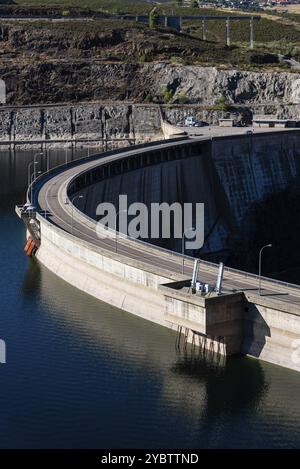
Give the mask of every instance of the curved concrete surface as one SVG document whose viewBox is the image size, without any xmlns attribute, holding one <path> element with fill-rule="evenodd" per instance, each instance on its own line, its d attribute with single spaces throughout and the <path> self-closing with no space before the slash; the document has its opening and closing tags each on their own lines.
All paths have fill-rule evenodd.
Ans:
<svg viewBox="0 0 300 469">
<path fill-rule="evenodd" d="M 69 200 L 68 191 L 75 177 L 86 174 L 94 168 L 107 167 L 110 163 L 134 158 L 138 165 L 146 153 L 184 149 L 194 143 L 208 143 L 210 138 L 204 136 L 190 140 L 185 139 L 155 143 L 98 155 L 62 166 L 38 178 L 33 187 L 33 203 L 37 208 L 37 219 L 40 224 L 41 242 L 37 255 L 39 260 L 63 279 L 84 291 L 129 312 L 171 328 L 184 327 L 188 330 L 188 341 L 194 341 L 195 330 L 198 338 L 196 344 L 223 353 L 247 353 L 300 371 L 300 365 L 291 361 L 293 341 L 300 338 L 300 287 L 262 278 L 263 297 L 258 295 L 258 276 L 226 268 L 222 295 L 210 294 L 204 299 L 191 298 L 161 285 L 173 282 L 181 282 L 191 278 L 193 259 L 185 259 L 185 272 L 182 276 L 182 255 L 149 244 L 122 237 L 118 238 L 118 248 L 116 253 L 116 233 L 112 231 L 106 239 L 99 239 L 96 229 L 96 222 L 77 209 Z M 200 277 L 202 282 L 215 284 L 218 266 L 207 262 L 201 262 Z M 250 323 L 247 338 L 241 339 L 241 328 L 247 330 Z M 219 349 L 223 339 L 226 346 L 223 350 Z M 259 331 L 257 338 L 254 331 L 257 326 Z M 250 306 L 244 309 L 245 302 Z M 215 324 L 210 324 L 212 317 Z"/>
<path fill-rule="evenodd" d="M 160 142 L 156 145 L 147 146 L 137 149 L 124 150 L 119 153 L 106 156 L 99 154 L 99 159 L 90 161 L 82 160 L 75 162 L 74 166 L 69 169 L 63 166 L 59 172 L 51 177 L 44 176 L 40 177 L 33 192 L 34 196 L 33 205 L 38 206 L 41 216 L 47 214 L 47 220 L 67 232 L 82 240 L 91 244 L 96 248 L 101 248 L 107 250 L 115 256 L 116 246 L 116 238 L 113 233 L 107 240 L 99 239 L 96 232 L 96 223 L 81 212 L 72 204 L 67 194 L 67 190 L 71 180 L 80 173 L 86 172 L 93 168 L 115 160 L 141 154 L 146 150 L 153 150 L 177 146 L 188 146 L 191 141 L 184 140 L 182 141 Z M 130 263 L 130 259 L 135 259 L 146 264 L 148 269 L 152 269 L 156 272 L 158 268 L 166 271 L 170 277 L 181 278 L 182 256 L 175 252 L 163 250 L 155 246 L 132 240 L 125 240 L 118 237 L 118 258 L 121 254 L 129 259 L 125 260 Z M 233 269 L 228 269 L 228 274 L 225 279 L 224 287 L 230 291 L 239 289 L 244 290 L 251 285 L 257 287 L 257 276 L 237 271 Z M 204 280 L 208 282 L 216 281 L 217 265 L 202 261 L 201 270 L 205 276 Z M 264 285 L 270 295 L 272 288 L 276 284 L 276 295 L 280 289 L 286 293 L 287 285 L 283 282 L 275 282 L 269 279 L 264 279 Z M 185 278 L 191 278 L 193 261 L 188 258 L 185 263 Z M 300 307 L 300 286 L 298 295 L 293 299 Z M 207 137 L 198 137 L 195 141 L 207 141 Z M 295 293 L 296 286 L 291 288 L 291 292 Z M 225 136 L 222 128 L 219 136 Z"/>
</svg>

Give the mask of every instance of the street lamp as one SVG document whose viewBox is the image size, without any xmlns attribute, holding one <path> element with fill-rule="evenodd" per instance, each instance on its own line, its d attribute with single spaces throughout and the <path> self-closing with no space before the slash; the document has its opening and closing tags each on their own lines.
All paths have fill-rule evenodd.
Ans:
<svg viewBox="0 0 300 469">
<path fill-rule="evenodd" d="M 84 197 L 81 193 L 80 195 L 75 196 L 71 199 L 72 207 L 71 224 L 71 234 L 73 234 L 73 217 L 74 201 L 77 199 L 82 199 Z"/>
<path fill-rule="evenodd" d="M 34 166 L 34 167 L 39 163 L 35 161 L 33 161 L 28 164 L 28 175 L 27 173 L 28 178 L 27 183 L 28 187 L 28 191 L 30 187 L 31 204 L 32 202 L 32 194 L 31 177 L 31 167 Z M 35 171 L 32 173 L 35 174 Z"/>
<path fill-rule="evenodd" d="M 27 177 L 27 184 L 28 188 L 30 186 L 31 178 L 31 167 L 34 165 L 38 164 L 38 162 L 33 162 L 33 161 L 28 164 Z"/>
<path fill-rule="evenodd" d="M 49 150 L 46 150 L 45 154 L 44 154 L 46 157 L 46 171 L 48 174 L 50 167 L 50 155 Z"/>
<path fill-rule="evenodd" d="M 272 246 L 272 244 L 269 244 L 265 245 L 260 249 L 259 254 L 259 295 L 261 295 L 261 263 L 262 253 L 265 248 L 271 248 Z"/>
<path fill-rule="evenodd" d="M 41 171 L 38 171 L 37 173 L 34 171 L 31 175 L 30 181 L 31 193 L 31 203 L 33 203 L 33 182 L 34 182 L 36 178 L 36 174 L 42 174 L 41 173 Z"/>
<path fill-rule="evenodd" d="M 115 229 L 116 233 L 115 244 L 115 248 L 117 254 L 117 249 L 118 245 L 117 244 L 118 238 L 117 221 L 118 215 L 123 212 L 127 212 L 127 209 L 121 209 L 123 210 L 119 210 L 116 214 L 115 221 Z"/>
<path fill-rule="evenodd" d="M 39 156 L 44 156 L 44 153 L 40 152 L 38 153 L 36 153 L 33 158 L 33 161 L 34 165 L 38 164 L 37 163 L 36 158 Z M 35 166 L 34 167 L 34 175 L 35 173 Z M 35 177 L 34 178 L 35 180 Z"/>
<path fill-rule="evenodd" d="M 182 239 L 182 274 L 184 274 L 184 263 L 185 247 L 185 239 L 186 233 L 188 233 L 190 231 L 194 230 L 194 227 L 191 227 L 187 229 L 183 232 Z"/>
</svg>

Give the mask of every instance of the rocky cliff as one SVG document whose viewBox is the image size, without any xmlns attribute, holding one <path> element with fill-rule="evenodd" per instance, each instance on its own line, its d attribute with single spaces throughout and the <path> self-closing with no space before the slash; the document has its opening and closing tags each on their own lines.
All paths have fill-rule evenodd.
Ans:
<svg viewBox="0 0 300 469">
<path fill-rule="evenodd" d="M 296 104 L 300 102 L 300 73 L 287 72 L 287 66 L 279 61 L 273 63 L 253 63 L 253 56 L 264 58 L 264 49 L 251 50 L 247 48 L 227 47 L 217 42 L 204 41 L 191 35 L 177 33 L 168 29 L 152 29 L 131 22 L 101 21 L 88 20 L 84 22 L 68 21 L 61 23 L 38 21 L 13 23 L 3 21 L 0 28 L 0 54 L 1 62 L 0 79 L 5 80 L 7 91 L 7 105 L 43 104 L 99 100 L 129 100 L 140 103 L 144 102 L 200 104 L 204 106 L 213 106 L 220 97 L 225 97 L 229 104 L 242 105 L 281 105 Z M 164 93 L 167 87 L 169 94 Z"/>
<path fill-rule="evenodd" d="M 71 71 L 68 65 L 51 63 L 45 63 L 37 66 L 29 65 L 22 68 L 16 64 L 8 71 L 3 67 L 0 76 L 6 83 L 8 104 L 23 104 L 71 102 L 82 100 L 108 100 L 112 101 L 127 100 L 138 102 L 152 101 L 162 103 L 166 98 L 164 92 L 166 86 L 170 92 L 169 103 L 200 104 L 207 108 L 214 106 L 221 97 L 225 97 L 229 105 L 241 105 L 250 107 L 271 106 L 275 107 L 279 112 L 299 117 L 300 91 L 300 73 L 276 72 L 252 72 L 233 70 L 219 70 L 214 67 L 190 66 L 177 66 L 165 63 L 153 64 L 101 64 L 79 65 L 74 63 Z"/>
</svg>

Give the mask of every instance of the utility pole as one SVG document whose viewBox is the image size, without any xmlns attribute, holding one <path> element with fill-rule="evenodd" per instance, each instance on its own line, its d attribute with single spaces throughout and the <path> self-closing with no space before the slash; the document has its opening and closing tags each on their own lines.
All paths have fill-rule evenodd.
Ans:
<svg viewBox="0 0 300 469">
<path fill-rule="evenodd" d="M 230 46 L 230 17 L 227 17 L 226 22 L 226 44 L 229 48 Z"/>
<path fill-rule="evenodd" d="M 202 20 L 202 38 L 205 42 L 207 38 L 206 33 L 206 23 L 204 17 Z"/>
<path fill-rule="evenodd" d="M 254 35 L 253 37 L 254 29 L 253 15 L 250 19 L 250 49 L 253 49 L 254 45 Z"/>
</svg>

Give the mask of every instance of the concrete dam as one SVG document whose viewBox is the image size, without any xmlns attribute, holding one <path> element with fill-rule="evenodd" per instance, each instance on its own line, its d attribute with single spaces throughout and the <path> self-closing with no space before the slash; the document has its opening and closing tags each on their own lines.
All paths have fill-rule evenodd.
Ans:
<svg viewBox="0 0 300 469">
<path fill-rule="evenodd" d="M 83 196 L 82 200 L 78 201 L 80 209 L 90 217 L 96 219 L 96 208 L 101 201 L 112 202 L 118 211 L 118 194 L 127 194 L 128 205 L 135 202 L 142 202 L 150 208 L 150 204 L 165 202 L 172 204 L 177 201 L 181 204 L 203 202 L 205 207 L 205 240 L 203 248 L 198 251 L 189 252 L 190 255 L 214 261 L 226 261 L 230 250 L 235 249 L 232 241 L 250 235 L 251 225 L 248 221 L 256 204 L 265 200 L 268 196 L 281 192 L 299 176 L 300 152 L 300 132 L 273 134 L 271 138 L 263 134 L 220 138 L 207 141 L 196 141 L 183 148 L 170 150 L 167 158 L 159 162 L 147 160 L 147 154 L 143 156 L 143 165 L 123 165 L 118 172 L 115 168 L 110 176 L 104 177 L 91 174 L 88 179 L 86 174 L 76 180 L 70 190 L 71 195 L 76 192 L 76 184 L 80 188 L 80 192 Z M 150 242 L 181 253 L 181 239 L 152 239 Z"/>
<path fill-rule="evenodd" d="M 216 291 L 215 287 L 219 265 L 202 259 L 210 255 L 216 260 L 227 253 L 231 236 L 242 232 L 254 204 L 273 193 L 282 191 L 299 176 L 299 131 L 262 132 L 256 135 L 243 135 L 178 139 L 137 146 L 99 154 L 63 165 L 37 178 L 28 194 L 28 206 L 16 208 L 17 213 L 25 222 L 27 229 L 26 253 L 34 256 L 49 269 L 67 282 L 93 296 L 131 313 L 177 331 L 176 344 L 185 347 L 187 342 L 206 351 L 223 355 L 245 354 L 300 371 L 298 352 L 300 337 L 300 286 L 272 280 L 264 277 L 260 278 L 262 294 L 258 288 L 259 279 L 257 275 L 225 267 L 222 291 Z M 179 252 L 178 240 L 171 240 L 171 245 L 151 244 L 120 236 L 116 247 L 117 234 L 114 230 L 99 240 L 95 210 L 100 201 L 117 203 L 118 194 L 128 194 L 128 203 L 139 201 L 148 205 L 152 202 L 201 202 L 205 204 L 205 242 L 201 251 L 188 253 L 201 258 L 199 274 L 200 282 L 212 288 L 196 293 L 191 286 L 194 257 L 186 257 L 183 270 L 183 257 Z"/>
</svg>

